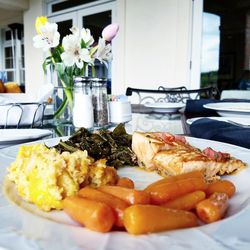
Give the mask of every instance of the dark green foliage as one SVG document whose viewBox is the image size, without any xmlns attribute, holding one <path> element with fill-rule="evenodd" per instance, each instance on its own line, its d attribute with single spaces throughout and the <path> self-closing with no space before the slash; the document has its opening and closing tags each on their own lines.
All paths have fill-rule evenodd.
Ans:
<svg viewBox="0 0 250 250">
<path fill-rule="evenodd" d="M 61 141 L 54 147 L 60 152 L 66 151 L 73 152 L 79 149 L 82 150 L 86 150 L 90 156 L 96 160 L 105 158 L 107 161 L 107 165 L 116 167 L 120 167 L 126 165 L 132 165 L 132 166 L 137 164 L 136 157 L 131 148 L 132 136 L 126 132 L 125 128 L 123 124 L 119 124 L 112 132 L 106 129 L 102 129 L 91 132 L 85 128 L 81 128 L 66 141 Z"/>
</svg>

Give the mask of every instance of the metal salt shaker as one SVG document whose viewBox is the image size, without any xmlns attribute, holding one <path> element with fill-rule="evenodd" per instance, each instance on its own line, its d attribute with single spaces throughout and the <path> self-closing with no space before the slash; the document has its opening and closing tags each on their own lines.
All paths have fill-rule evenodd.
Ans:
<svg viewBox="0 0 250 250">
<path fill-rule="evenodd" d="M 108 113 L 107 94 L 107 79 L 103 78 L 92 78 L 91 84 L 92 86 L 92 99 L 94 111 L 94 126 L 98 127 L 102 127 L 108 124 Z"/>
<path fill-rule="evenodd" d="M 92 128 L 94 124 L 94 117 L 92 100 L 91 83 L 88 77 L 75 77 L 74 80 L 73 104 L 73 124 L 74 126 L 80 128 L 78 127 Z"/>
</svg>

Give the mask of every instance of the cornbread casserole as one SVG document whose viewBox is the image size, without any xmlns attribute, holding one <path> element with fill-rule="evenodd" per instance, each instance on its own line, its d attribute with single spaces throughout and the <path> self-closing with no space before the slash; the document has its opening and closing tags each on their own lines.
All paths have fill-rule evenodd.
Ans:
<svg viewBox="0 0 250 250">
<path fill-rule="evenodd" d="M 48 211 L 52 209 L 62 209 L 61 200 L 68 196 L 75 195 L 80 188 L 85 185 L 99 186 L 106 184 L 115 184 L 118 178 L 116 170 L 112 167 L 108 167 L 106 164 L 106 160 L 103 159 L 96 161 L 89 157 L 87 151 L 83 151 L 79 150 L 73 153 L 66 152 L 60 153 L 54 148 L 50 149 L 40 143 L 35 145 L 24 145 L 20 147 L 16 160 L 12 163 L 8 169 L 8 178 L 16 184 L 18 194 L 26 200 L 35 204 L 41 209 L 45 211 Z"/>
<path fill-rule="evenodd" d="M 196 170 L 202 170 L 207 180 L 211 180 L 215 178 L 219 178 L 220 175 L 229 174 L 246 166 L 242 161 L 233 157 L 226 153 L 217 152 L 210 148 L 208 148 L 202 151 L 199 149 L 194 147 L 187 143 L 184 137 L 180 136 L 175 136 L 169 133 L 147 132 L 134 132 L 132 139 L 132 149 L 135 153 L 137 157 L 139 166 L 150 171 L 156 171 L 163 176 L 175 175 Z"/>
</svg>

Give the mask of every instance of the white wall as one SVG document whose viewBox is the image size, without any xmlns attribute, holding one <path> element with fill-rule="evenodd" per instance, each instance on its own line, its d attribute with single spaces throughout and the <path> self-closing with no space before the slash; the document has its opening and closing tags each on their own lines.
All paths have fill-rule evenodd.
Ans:
<svg viewBox="0 0 250 250">
<path fill-rule="evenodd" d="M 191 53 L 191 32 L 192 10 L 192 0 L 121 0 L 117 0 L 117 20 L 121 26 L 115 46 L 114 62 L 117 61 L 118 65 L 115 65 L 113 71 L 113 93 L 125 93 L 126 87 L 131 86 L 139 88 L 155 88 L 165 83 L 165 86 L 172 87 L 183 85 L 190 87 L 190 74 L 189 65 Z"/>
<path fill-rule="evenodd" d="M 24 12 L 24 29 L 25 63 L 25 85 L 27 93 L 36 93 L 38 88 L 45 82 L 44 74 L 42 69 L 42 65 L 44 57 L 42 50 L 34 48 L 32 38 L 36 35 L 35 26 L 35 21 L 37 16 L 41 16 L 43 13 L 43 4 L 41 0 L 30 0 L 29 9 Z"/>
</svg>

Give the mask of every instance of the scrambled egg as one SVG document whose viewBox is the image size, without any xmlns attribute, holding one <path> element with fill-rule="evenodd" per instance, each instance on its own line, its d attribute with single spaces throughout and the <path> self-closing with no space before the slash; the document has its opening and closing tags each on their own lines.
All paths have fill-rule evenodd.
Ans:
<svg viewBox="0 0 250 250">
<path fill-rule="evenodd" d="M 45 211 L 49 211 L 52 209 L 62 209 L 61 200 L 70 195 L 75 195 L 82 186 L 87 185 L 98 186 L 108 184 L 114 184 L 118 178 L 116 170 L 112 167 L 106 167 L 106 159 L 99 160 L 95 162 L 90 156 L 89 158 L 87 151 L 77 151 L 73 153 L 65 152 L 61 154 L 57 152 L 54 148 L 49 149 L 45 145 L 39 144 L 34 145 L 24 145 L 20 147 L 16 160 L 12 163 L 8 169 L 8 178 L 16 184 L 18 194 L 27 201 L 36 204 L 41 209 Z"/>
</svg>

